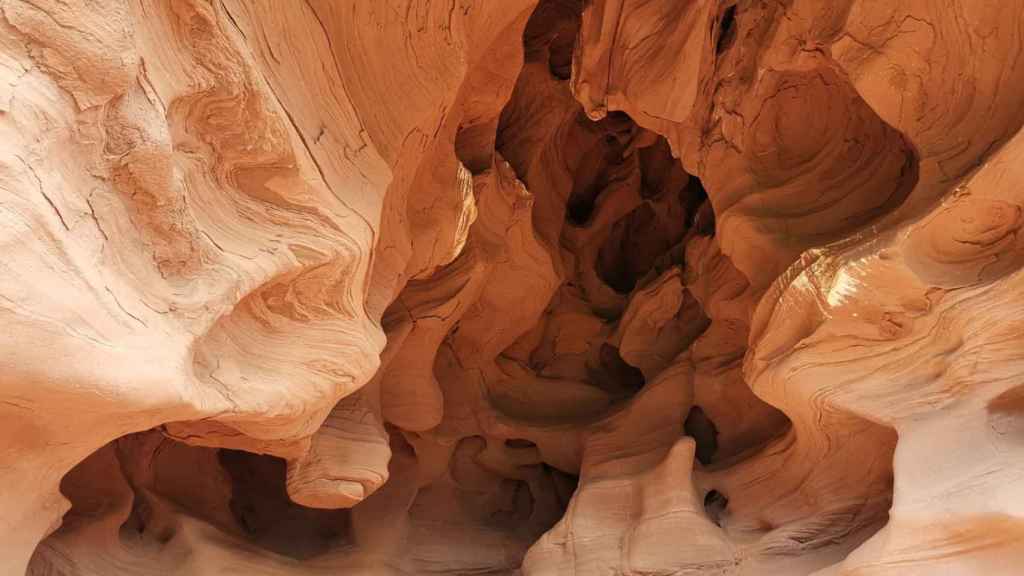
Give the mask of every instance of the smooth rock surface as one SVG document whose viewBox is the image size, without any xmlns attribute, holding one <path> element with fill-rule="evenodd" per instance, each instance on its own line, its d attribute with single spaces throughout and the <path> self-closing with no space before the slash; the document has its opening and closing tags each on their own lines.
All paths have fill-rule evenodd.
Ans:
<svg viewBox="0 0 1024 576">
<path fill-rule="evenodd" d="M 962 0 L 0 0 L 0 576 L 426 575 L 587 576 L 759 575 L 836 576 L 1016 575 L 1024 561 L 1024 149 L 1024 1 Z"/>
</svg>

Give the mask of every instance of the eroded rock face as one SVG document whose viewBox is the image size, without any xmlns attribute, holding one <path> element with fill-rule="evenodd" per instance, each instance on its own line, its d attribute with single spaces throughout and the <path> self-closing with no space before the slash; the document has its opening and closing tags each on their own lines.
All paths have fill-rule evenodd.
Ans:
<svg viewBox="0 0 1024 576">
<path fill-rule="evenodd" d="M 819 0 L 305 0 L 0 0 L 0 232 L 5 250 L 0 278 L 0 574 L 37 576 L 498 574 L 531 576 L 1016 574 L 1024 559 L 1022 334 L 1024 189 L 1024 5 L 1017 1 Z"/>
</svg>

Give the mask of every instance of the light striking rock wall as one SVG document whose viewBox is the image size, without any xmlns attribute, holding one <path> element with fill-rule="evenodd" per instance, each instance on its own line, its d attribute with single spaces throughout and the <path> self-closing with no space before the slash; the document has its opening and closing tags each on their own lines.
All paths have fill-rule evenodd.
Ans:
<svg viewBox="0 0 1024 576">
<path fill-rule="evenodd" d="M 1024 561 L 1024 319 L 1024 245 L 1018 235 L 1024 223 L 1024 3 L 968 0 L 295 0 L 0 0 L 0 486 L 0 574 L 37 576 L 498 574 L 531 576 L 810 575 L 1015 575 Z"/>
</svg>

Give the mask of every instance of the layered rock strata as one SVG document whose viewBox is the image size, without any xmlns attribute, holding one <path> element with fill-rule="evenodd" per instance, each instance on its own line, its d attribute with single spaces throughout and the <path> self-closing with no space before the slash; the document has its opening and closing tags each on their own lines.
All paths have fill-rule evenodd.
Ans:
<svg viewBox="0 0 1024 576">
<path fill-rule="evenodd" d="M 35 576 L 496 574 L 530 576 L 1016 574 L 1024 555 L 1024 524 L 1019 495 L 1024 427 L 1022 334 L 1024 163 L 1024 6 L 1019 2 L 891 0 L 451 0 L 0 0 L 0 319 L 0 574 Z"/>
</svg>

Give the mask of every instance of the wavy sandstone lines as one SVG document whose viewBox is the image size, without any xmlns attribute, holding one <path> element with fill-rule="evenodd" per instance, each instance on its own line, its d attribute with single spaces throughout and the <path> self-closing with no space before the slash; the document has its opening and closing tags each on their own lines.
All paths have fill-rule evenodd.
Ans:
<svg viewBox="0 0 1024 576">
<path fill-rule="evenodd" d="M 500 574 L 530 576 L 1015 574 L 1024 556 L 1019 492 L 1024 408 L 1020 343 L 1024 136 L 1023 6 L 1013 1 L 625 0 L 0 0 L 0 314 L 4 327 L 0 349 L 0 573 L 31 576 Z"/>
</svg>

